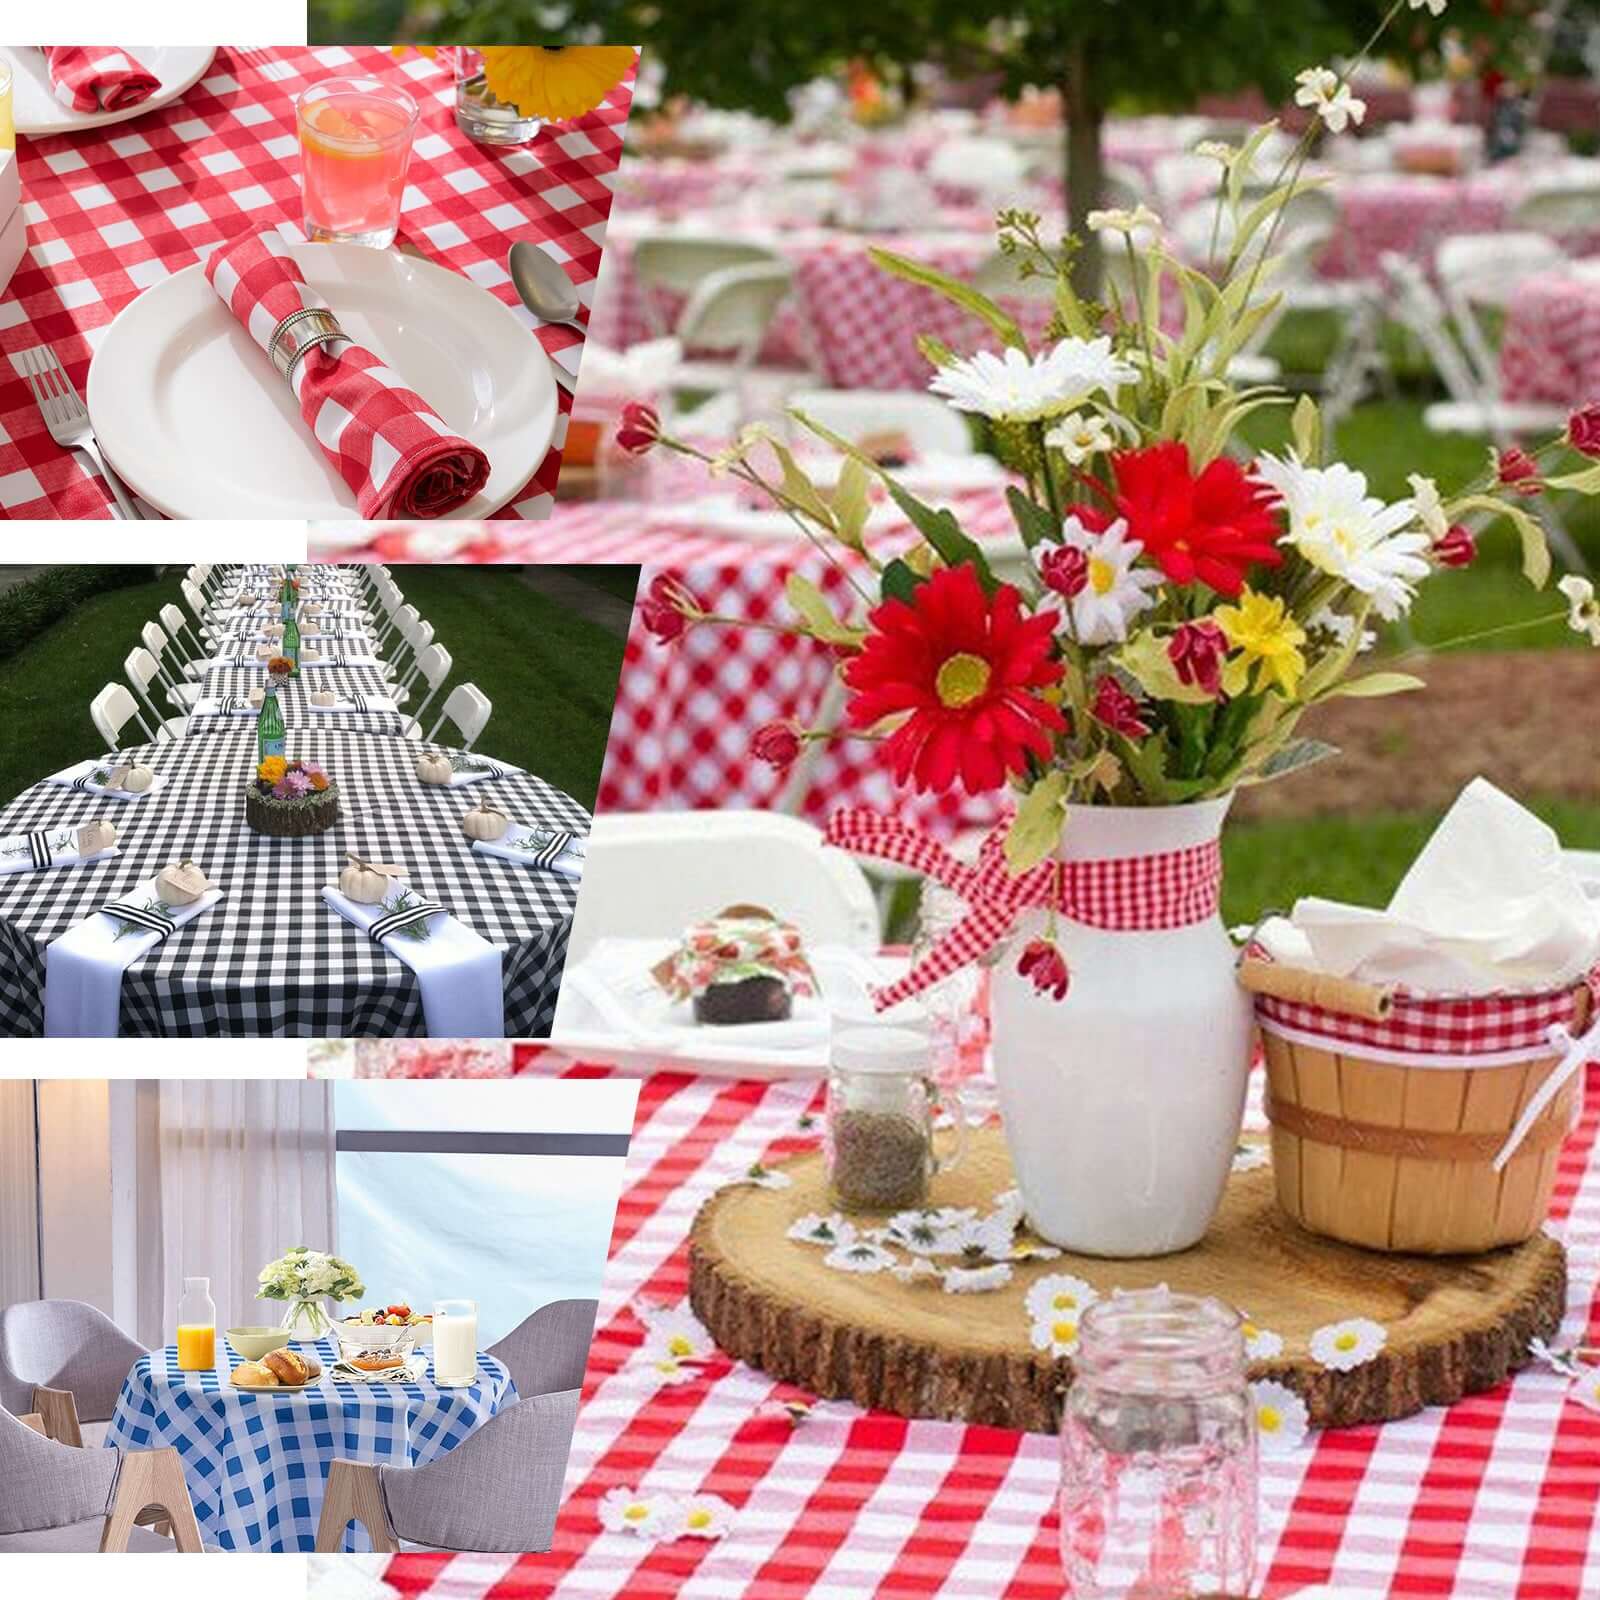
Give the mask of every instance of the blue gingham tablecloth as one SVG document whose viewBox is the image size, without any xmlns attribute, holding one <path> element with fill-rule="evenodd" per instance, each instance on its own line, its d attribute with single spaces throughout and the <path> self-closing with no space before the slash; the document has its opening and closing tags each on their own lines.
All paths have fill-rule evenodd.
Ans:
<svg viewBox="0 0 1600 1600">
<path fill-rule="evenodd" d="M 480 1352 L 477 1381 L 467 1388 L 438 1389 L 430 1362 L 420 1381 L 399 1383 L 335 1382 L 327 1375 L 338 1355 L 331 1339 L 312 1346 L 325 1374 L 315 1386 L 299 1392 L 246 1391 L 231 1387 L 229 1372 L 242 1359 L 223 1341 L 228 1366 L 201 1373 L 179 1371 L 175 1345 L 140 1358 L 124 1382 L 105 1442 L 131 1451 L 172 1446 L 179 1454 L 204 1543 L 225 1550 L 272 1552 L 313 1550 L 330 1463 L 342 1459 L 414 1467 L 441 1457 L 518 1396 L 506 1365 Z M 371 1549 L 365 1533 L 352 1525 L 344 1542 L 347 1551 Z"/>
</svg>

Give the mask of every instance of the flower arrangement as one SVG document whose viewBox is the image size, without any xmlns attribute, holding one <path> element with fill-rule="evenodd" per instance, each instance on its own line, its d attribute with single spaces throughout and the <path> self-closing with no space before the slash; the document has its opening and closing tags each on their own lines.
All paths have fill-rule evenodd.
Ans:
<svg viewBox="0 0 1600 1600">
<path fill-rule="evenodd" d="M 277 681 L 279 685 L 287 681 L 290 676 L 294 671 L 294 662 L 286 656 L 272 656 L 268 661 L 266 670 L 270 677 Z"/>
<path fill-rule="evenodd" d="M 1024 575 L 1001 577 L 952 511 L 919 501 L 882 464 L 797 409 L 793 420 L 844 459 L 834 487 L 820 490 L 779 435 L 757 424 L 715 456 L 667 433 L 648 405 L 625 408 L 617 443 L 632 453 L 665 446 L 769 495 L 843 572 L 858 602 L 840 616 L 814 584 L 791 576 L 786 592 L 797 619 L 775 631 L 819 642 L 837 656 L 847 695 L 839 727 L 806 729 L 784 722 L 756 730 L 756 756 L 783 767 L 812 739 L 855 737 L 879 741 L 898 781 L 924 792 L 1013 790 L 1017 804 L 1002 845 L 1012 875 L 1035 869 L 1057 846 L 1069 803 L 1147 806 L 1193 803 L 1299 771 L 1337 752 L 1298 730 L 1308 709 L 1335 696 L 1383 696 L 1423 687 L 1405 671 L 1358 669 L 1375 637 L 1368 624 L 1403 619 L 1423 582 L 1474 560 L 1478 526 L 1506 523 L 1520 539 L 1523 574 L 1541 588 L 1551 571 L 1543 530 L 1527 501 L 1548 490 L 1600 493 L 1600 405 L 1584 408 L 1538 449 L 1493 451 L 1476 479 L 1451 492 L 1414 473 L 1408 497 L 1385 502 L 1360 471 L 1332 456 L 1318 403 L 1268 386 L 1241 388 L 1229 378 L 1231 361 L 1278 303 L 1272 286 L 1286 205 L 1321 181 L 1300 175 L 1314 138 L 1362 121 L 1349 79 L 1404 3 L 1395 0 L 1371 42 L 1341 73 L 1318 67 L 1301 74 L 1298 100 L 1316 113 L 1267 195 L 1251 199 L 1245 184 L 1273 122 L 1236 147 L 1204 145 L 1219 167 L 1210 260 L 1179 260 L 1148 208 L 1090 213 L 1089 224 L 1123 246 L 1105 305 L 1083 299 L 1071 281 L 1076 240 L 1047 245 L 1036 214 L 1002 210 L 997 240 L 1022 277 L 1050 279 L 1055 313 L 1038 348 L 1001 304 L 960 281 L 885 249 L 871 252 L 880 269 L 934 291 L 979 318 L 1000 348 L 963 355 L 925 336 L 934 393 L 987 424 L 995 453 L 1019 478 L 1007 498 L 1029 561 Z M 702 623 L 750 624 L 710 614 L 683 585 L 661 577 L 640 602 L 643 626 L 668 643 Z M 911 523 L 916 543 L 892 556 L 864 537 L 875 483 Z M 1253 456 L 1238 437 L 1241 422 L 1267 406 L 1289 409 L 1289 447 Z M 1021 958 L 1040 990 L 1065 995 L 1066 968 L 1047 939 L 1031 942 Z M 1571 625 L 1600 645 L 1600 608 L 1575 578 L 1563 580 Z M 1572 470 L 1552 470 L 1565 449 L 1591 459 Z"/>
<path fill-rule="evenodd" d="M 328 1330 L 329 1321 L 320 1304 L 324 1300 L 345 1301 L 362 1299 L 366 1291 L 359 1273 L 349 1262 L 331 1254 L 298 1245 L 262 1268 L 258 1276 L 257 1298 L 286 1301 L 290 1305 L 282 1326 L 297 1337 L 318 1338 Z"/>
<path fill-rule="evenodd" d="M 264 758 L 256 769 L 256 788 L 262 795 L 281 800 L 296 800 L 312 793 L 321 793 L 329 787 L 330 780 L 318 763 L 299 760 L 289 760 L 275 755 Z"/>
<path fill-rule="evenodd" d="M 488 90 L 500 104 L 514 106 L 521 115 L 552 121 L 569 121 L 597 108 L 632 68 L 637 55 L 633 46 L 593 45 L 481 46 L 482 71 Z M 415 46 L 419 53 L 430 59 L 446 58 L 454 65 L 455 46 Z M 407 47 L 395 46 L 397 56 Z"/>
</svg>

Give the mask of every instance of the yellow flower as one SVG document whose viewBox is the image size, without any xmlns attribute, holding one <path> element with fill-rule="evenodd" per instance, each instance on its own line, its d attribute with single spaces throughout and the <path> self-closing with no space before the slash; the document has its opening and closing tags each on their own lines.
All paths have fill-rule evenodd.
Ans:
<svg viewBox="0 0 1600 1600">
<path fill-rule="evenodd" d="M 482 52 L 487 86 L 501 102 L 514 105 L 522 115 L 559 121 L 572 119 L 596 108 L 610 91 L 620 83 L 636 59 L 633 46 L 484 46 Z"/>
<path fill-rule="evenodd" d="M 264 758 L 257 768 L 258 776 L 261 780 L 275 784 L 284 777 L 287 767 L 285 759 L 276 755 Z"/>
<path fill-rule="evenodd" d="M 1294 698 L 1299 681 L 1306 671 L 1306 661 L 1299 647 L 1305 642 L 1305 632 L 1289 613 L 1282 598 L 1259 595 L 1246 587 L 1241 593 L 1239 606 L 1220 606 L 1214 615 L 1229 643 L 1240 655 L 1229 661 L 1224 669 L 1222 681 L 1226 693 L 1236 696 L 1246 691 L 1252 663 L 1256 666 L 1254 690 L 1261 693 L 1275 684 L 1289 700 Z"/>
</svg>

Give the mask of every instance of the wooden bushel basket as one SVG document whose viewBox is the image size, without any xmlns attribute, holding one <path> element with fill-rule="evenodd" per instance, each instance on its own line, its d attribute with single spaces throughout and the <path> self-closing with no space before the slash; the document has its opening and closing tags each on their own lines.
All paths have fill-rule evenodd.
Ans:
<svg viewBox="0 0 1600 1600">
<path fill-rule="evenodd" d="M 1538 1231 L 1547 1214 L 1559 1153 L 1583 1091 L 1581 1069 L 1557 1090 L 1498 1172 L 1494 1162 L 1531 1101 L 1564 1058 L 1546 1032 L 1556 1022 L 1578 1037 L 1588 1025 L 1593 996 L 1586 982 L 1544 993 L 1425 999 L 1276 964 L 1252 955 L 1240 964 L 1240 981 L 1253 992 L 1267 1073 L 1266 1104 L 1278 1201 L 1293 1219 L 1312 1232 L 1378 1251 L 1429 1254 L 1475 1253 L 1524 1241 Z"/>
</svg>

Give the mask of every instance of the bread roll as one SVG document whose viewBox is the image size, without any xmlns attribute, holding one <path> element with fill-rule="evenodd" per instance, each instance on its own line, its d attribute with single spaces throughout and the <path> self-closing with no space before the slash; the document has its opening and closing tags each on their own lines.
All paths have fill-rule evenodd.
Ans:
<svg viewBox="0 0 1600 1600">
<path fill-rule="evenodd" d="M 262 1358 L 262 1364 L 270 1370 L 280 1385 L 293 1386 L 303 1384 L 309 1380 L 309 1369 L 304 1359 L 289 1347 L 270 1352 Z"/>
<path fill-rule="evenodd" d="M 279 1386 L 277 1377 L 264 1363 L 252 1362 L 242 1362 L 232 1371 L 231 1380 L 235 1386 L 250 1388 Z"/>
</svg>

